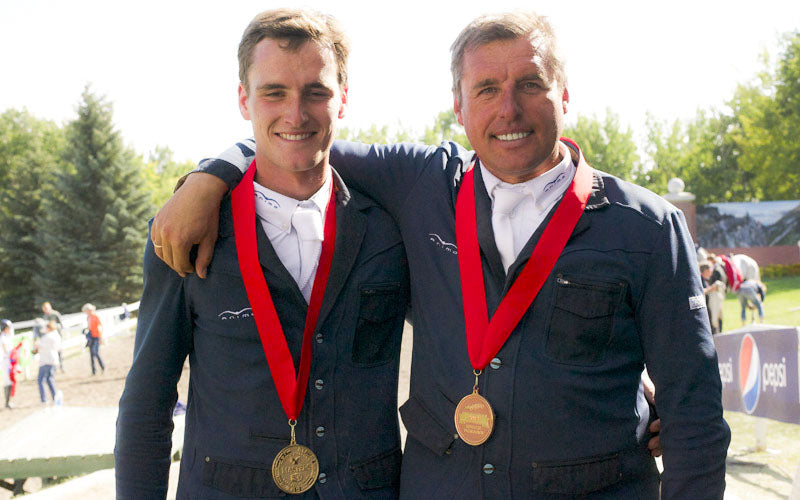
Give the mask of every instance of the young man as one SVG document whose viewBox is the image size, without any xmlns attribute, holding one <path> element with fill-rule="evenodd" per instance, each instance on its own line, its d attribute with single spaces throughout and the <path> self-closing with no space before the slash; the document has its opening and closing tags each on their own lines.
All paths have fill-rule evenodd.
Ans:
<svg viewBox="0 0 800 500">
<path fill-rule="evenodd" d="M 273 498 L 288 493 L 300 498 L 396 498 L 400 471 L 400 445 L 396 408 L 399 349 L 408 292 L 408 270 L 399 232 L 389 216 L 370 200 L 348 189 L 329 163 L 329 151 L 337 121 L 343 116 L 347 100 L 347 69 L 348 43 L 336 21 L 327 15 L 295 10 L 274 10 L 257 15 L 243 35 L 239 50 L 240 78 L 239 105 L 242 116 L 252 122 L 258 151 L 247 178 L 219 210 L 219 236 L 207 279 L 181 278 L 155 256 L 152 242 L 146 247 L 144 289 L 140 307 L 134 360 L 120 404 L 116 451 L 117 499 L 165 497 L 170 456 L 171 415 L 177 397 L 175 388 L 187 354 L 192 368 L 178 498 Z"/>
<path fill-rule="evenodd" d="M 404 454 L 401 488 L 402 498 L 660 498 L 718 498 L 722 498 L 729 431 L 722 418 L 721 387 L 693 246 L 681 212 L 649 191 L 590 168 L 573 142 L 559 139 L 569 98 L 563 64 L 549 22 L 534 14 L 517 13 L 480 17 L 462 31 L 452 48 L 454 110 L 476 152 L 467 152 L 452 143 L 441 147 L 337 145 L 331 152 L 347 179 L 369 193 L 397 219 L 410 262 L 414 343 L 410 398 L 400 410 L 409 435 Z M 163 213 L 151 237 L 170 251 L 161 254 L 183 273 L 190 270 L 184 249 L 194 242 L 206 249 L 215 229 L 203 227 L 208 210 L 196 195 L 226 188 L 202 175 L 192 175 Z M 649 412 L 638 378 L 645 364 L 658 389 L 656 405 L 661 418 L 664 472 L 662 483 L 647 449 Z M 245 143 L 218 160 L 202 165 L 203 170 L 229 180 L 237 178 L 252 154 Z M 169 213 L 191 212 L 193 219 L 164 220 Z"/>
</svg>

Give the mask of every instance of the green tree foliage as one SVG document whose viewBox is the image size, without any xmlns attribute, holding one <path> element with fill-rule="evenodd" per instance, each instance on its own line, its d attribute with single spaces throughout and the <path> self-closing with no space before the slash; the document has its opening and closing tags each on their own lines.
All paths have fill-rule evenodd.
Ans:
<svg viewBox="0 0 800 500">
<path fill-rule="evenodd" d="M 694 119 L 685 121 L 677 120 L 669 124 L 648 116 L 647 122 L 648 134 L 648 153 L 651 163 L 637 175 L 637 182 L 654 191 L 662 193 L 666 191 L 667 182 L 674 177 L 680 177 L 696 197 L 696 202 L 700 204 L 715 202 L 750 200 L 754 197 L 749 175 L 738 167 L 740 151 L 731 133 L 737 127 L 735 117 L 712 110 L 699 110 Z"/>
<path fill-rule="evenodd" d="M 337 132 L 337 139 L 363 143 L 368 144 L 388 144 L 414 141 L 414 137 L 405 129 L 400 126 L 391 131 L 389 125 L 378 126 L 373 124 L 365 130 L 355 130 L 347 128 L 340 128 Z"/>
<path fill-rule="evenodd" d="M 83 302 L 92 302 L 101 307 L 136 299 L 142 290 L 141 256 L 146 234 L 146 224 L 154 209 L 145 186 L 141 162 L 132 151 L 125 148 L 118 132 L 113 129 L 111 105 L 91 92 L 87 85 L 78 108 L 78 117 L 66 126 L 67 145 L 64 153 L 65 169 L 56 177 L 52 193 L 46 199 L 46 215 L 41 226 L 43 238 L 42 273 L 39 279 L 40 294 L 61 305 L 62 310 L 77 310 Z"/>
<path fill-rule="evenodd" d="M 780 55 L 773 71 L 765 70 L 754 84 L 739 86 L 730 105 L 738 121 L 738 128 L 734 131 L 735 139 L 742 149 L 742 156 L 739 161 L 741 168 L 751 176 L 757 196 L 765 200 L 800 199 L 800 120 L 800 30 L 784 36 Z"/>
<path fill-rule="evenodd" d="M 619 116 L 608 108 L 604 118 L 600 119 L 595 116 L 589 117 L 578 114 L 576 125 L 565 127 L 563 136 L 571 138 L 578 144 L 587 162 L 595 168 L 626 180 L 633 180 L 635 175 L 640 169 L 641 162 L 633 136 L 632 130 L 628 127 L 623 128 L 620 124 Z"/>
<path fill-rule="evenodd" d="M 39 257 L 43 254 L 42 240 L 38 234 L 39 222 L 43 217 L 43 196 L 58 169 L 64 145 L 63 131 L 53 123 L 36 119 L 25 111 L 9 110 L 0 115 L 0 169 L 4 178 L 0 185 L 0 268 L 0 315 L 16 319 L 27 319 L 39 313 L 37 299 L 38 295 L 35 278 L 40 271 Z"/>
<path fill-rule="evenodd" d="M 458 122 L 452 108 L 441 112 L 436 117 L 432 126 L 427 127 L 420 141 L 426 144 L 433 145 L 437 145 L 444 141 L 452 141 L 457 143 L 468 149 L 472 148 L 463 128 Z"/>
<path fill-rule="evenodd" d="M 178 180 L 185 174 L 193 169 L 195 165 L 193 161 L 176 162 L 173 158 L 173 153 L 170 148 L 163 146 L 157 146 L 154 151 L 149 154 L 149 158 L 147 162 L 144 166 L 143 172 L 147 188 L 151 195 L 150 200 L 153 206 L 158 207 L 162 206 L 169 198 L 172 194 Z"/>
</svg>

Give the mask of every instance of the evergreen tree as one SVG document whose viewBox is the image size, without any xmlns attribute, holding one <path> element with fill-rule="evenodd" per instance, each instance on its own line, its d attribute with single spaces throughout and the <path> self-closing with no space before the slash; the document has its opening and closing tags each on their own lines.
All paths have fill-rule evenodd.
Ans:
<svg viewBox="0 0 800 500">
<path fill-rule="evenodd" d="M 42 200 L 57 170 L 64 144 L 63 131 L 53 123 L 36 119 L 26 112 L 11 109 L 0 115 L 0 169 L 5 175 L 0 187 L 0 267 L 0 315 L 17 320 L 31 319 L 39 314 L 37 288 L 34 277 L 40 272 L 39 258 L 42 254 L 42 243 L 37 233 L 43 214 Z"/>
<path fill-rule="evenodd" d="M 39 279 L 40 293 L 68 311 L 78 310 L 83 302 L 92 302 L 98 306 L 107 306 L 137 299 L 142 290 L 141 258 L 147 230 L 147 220 L 154 212 L 143 178 L 141 159 L 124 147 L 120 134 L 113 129 L 111 105 L 91 92 L 87 85 L 78 108 L 78 118 L 66 126 L 67 143 L 64 154 L 65 169 L 56 177 L 54 189 L 46 201 L 46 216 L 40 228 L 44 247 L 42 258 L 42 272 Z"/>
</svg>

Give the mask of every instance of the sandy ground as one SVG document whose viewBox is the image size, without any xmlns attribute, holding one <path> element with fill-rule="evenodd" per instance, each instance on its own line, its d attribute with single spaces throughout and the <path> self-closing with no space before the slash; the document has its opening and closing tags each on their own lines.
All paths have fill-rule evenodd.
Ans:
<svg viewBox="0 0 800 500">
<path fill-rule="evenodd" d="M 113 407 L 117 405 L 132 358 L 133 335 L 111 338 L 107 344 L 101 347 L 101 355 L 106 364 L 106 373 L 91 377 L 88 351 L 84 351 L 67 358 L 64 373 L 59 372 L 56 377 L 57 388 L 64 392 L 64 404 L 70 406 Z M 787 499 L 792 489 L 792 481 L 795 471 L 787 471 L 776 468 L 767 460 L 750 458 L 746 451 L 729 452 L 726 500 L 753 499 Z M 41 489 L 41 481 L 36 478 L 29 479 L 25 489 L 30 492 L 41 491 L 24 497 L 33 500 L 106 500 L 114 497 L 113 470 L 105 470 L 64 482 L 58 485 Z M 17 408 L 0 412 L 0 430 L 5 429 L 21 419 L 42 408 L 35 380 L 20 383 L 14 402 Z M 411 352 L 410 329 L 407 324 L 401 363 L 401 383 L 398 400 L 403 401 L 407 400 Z M 188 388 L 188 363 L 179 384 L 179 398 L 185 402 Z M 176 463 L 171 470 L 171 490 L 168 498 L 174 499 L 174 483 L 178 480 Z M 0 488 L 0 500 L 8 500 L 10 493 Z"/>
</svg>

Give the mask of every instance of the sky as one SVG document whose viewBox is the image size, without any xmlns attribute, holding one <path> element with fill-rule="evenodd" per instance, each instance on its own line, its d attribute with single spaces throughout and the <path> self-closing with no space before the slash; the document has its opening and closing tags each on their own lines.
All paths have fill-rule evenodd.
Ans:
<svg viewBox="0 0 800 500">
<path fill-rule="evenodd" d="M 739 83 L 749 82 L 763 66 L 761 56 L 766 50 L 775 58 L 780 34 L 800 28 L 800 1 L 602 1 L 477 1 L 441 2 L 409 0 L 398 2 L 305 1 L 301 3 L 265 1 L 111 1 L 1 0 L 0 5 L 0 110 L 25 108 L 37 117 L 64 123 L 74 118 L 81 93 L 86 84 L 113 103 L 115 125 L 128 146 L 145 155 L 158 145 L 171 147 L 177 160 L 197 161 L 222 151 L 238 139 L 251 136 L 251 125 L 240 116 L 237 104 L 238 66 L 236 54 L 241 33 L 258 11 L 284 6 L 309 7 L 337 16 L 353 42 L 349 67 L 349 108 L 340 125 L 359 130 L 376 124 L 422 132 L 439 112 L 452 107 L 449 46 L 460 31 L 472 19 L 484 13 L 531 8 L 550 17 L 566 56 L 570 102 L 568 124 L 579 114 L 602 117 L 609 108 L 641 138 L 647 112 L 662 120 L 691 119 L 699 108 L 722 107 Z"/>
</svg>

